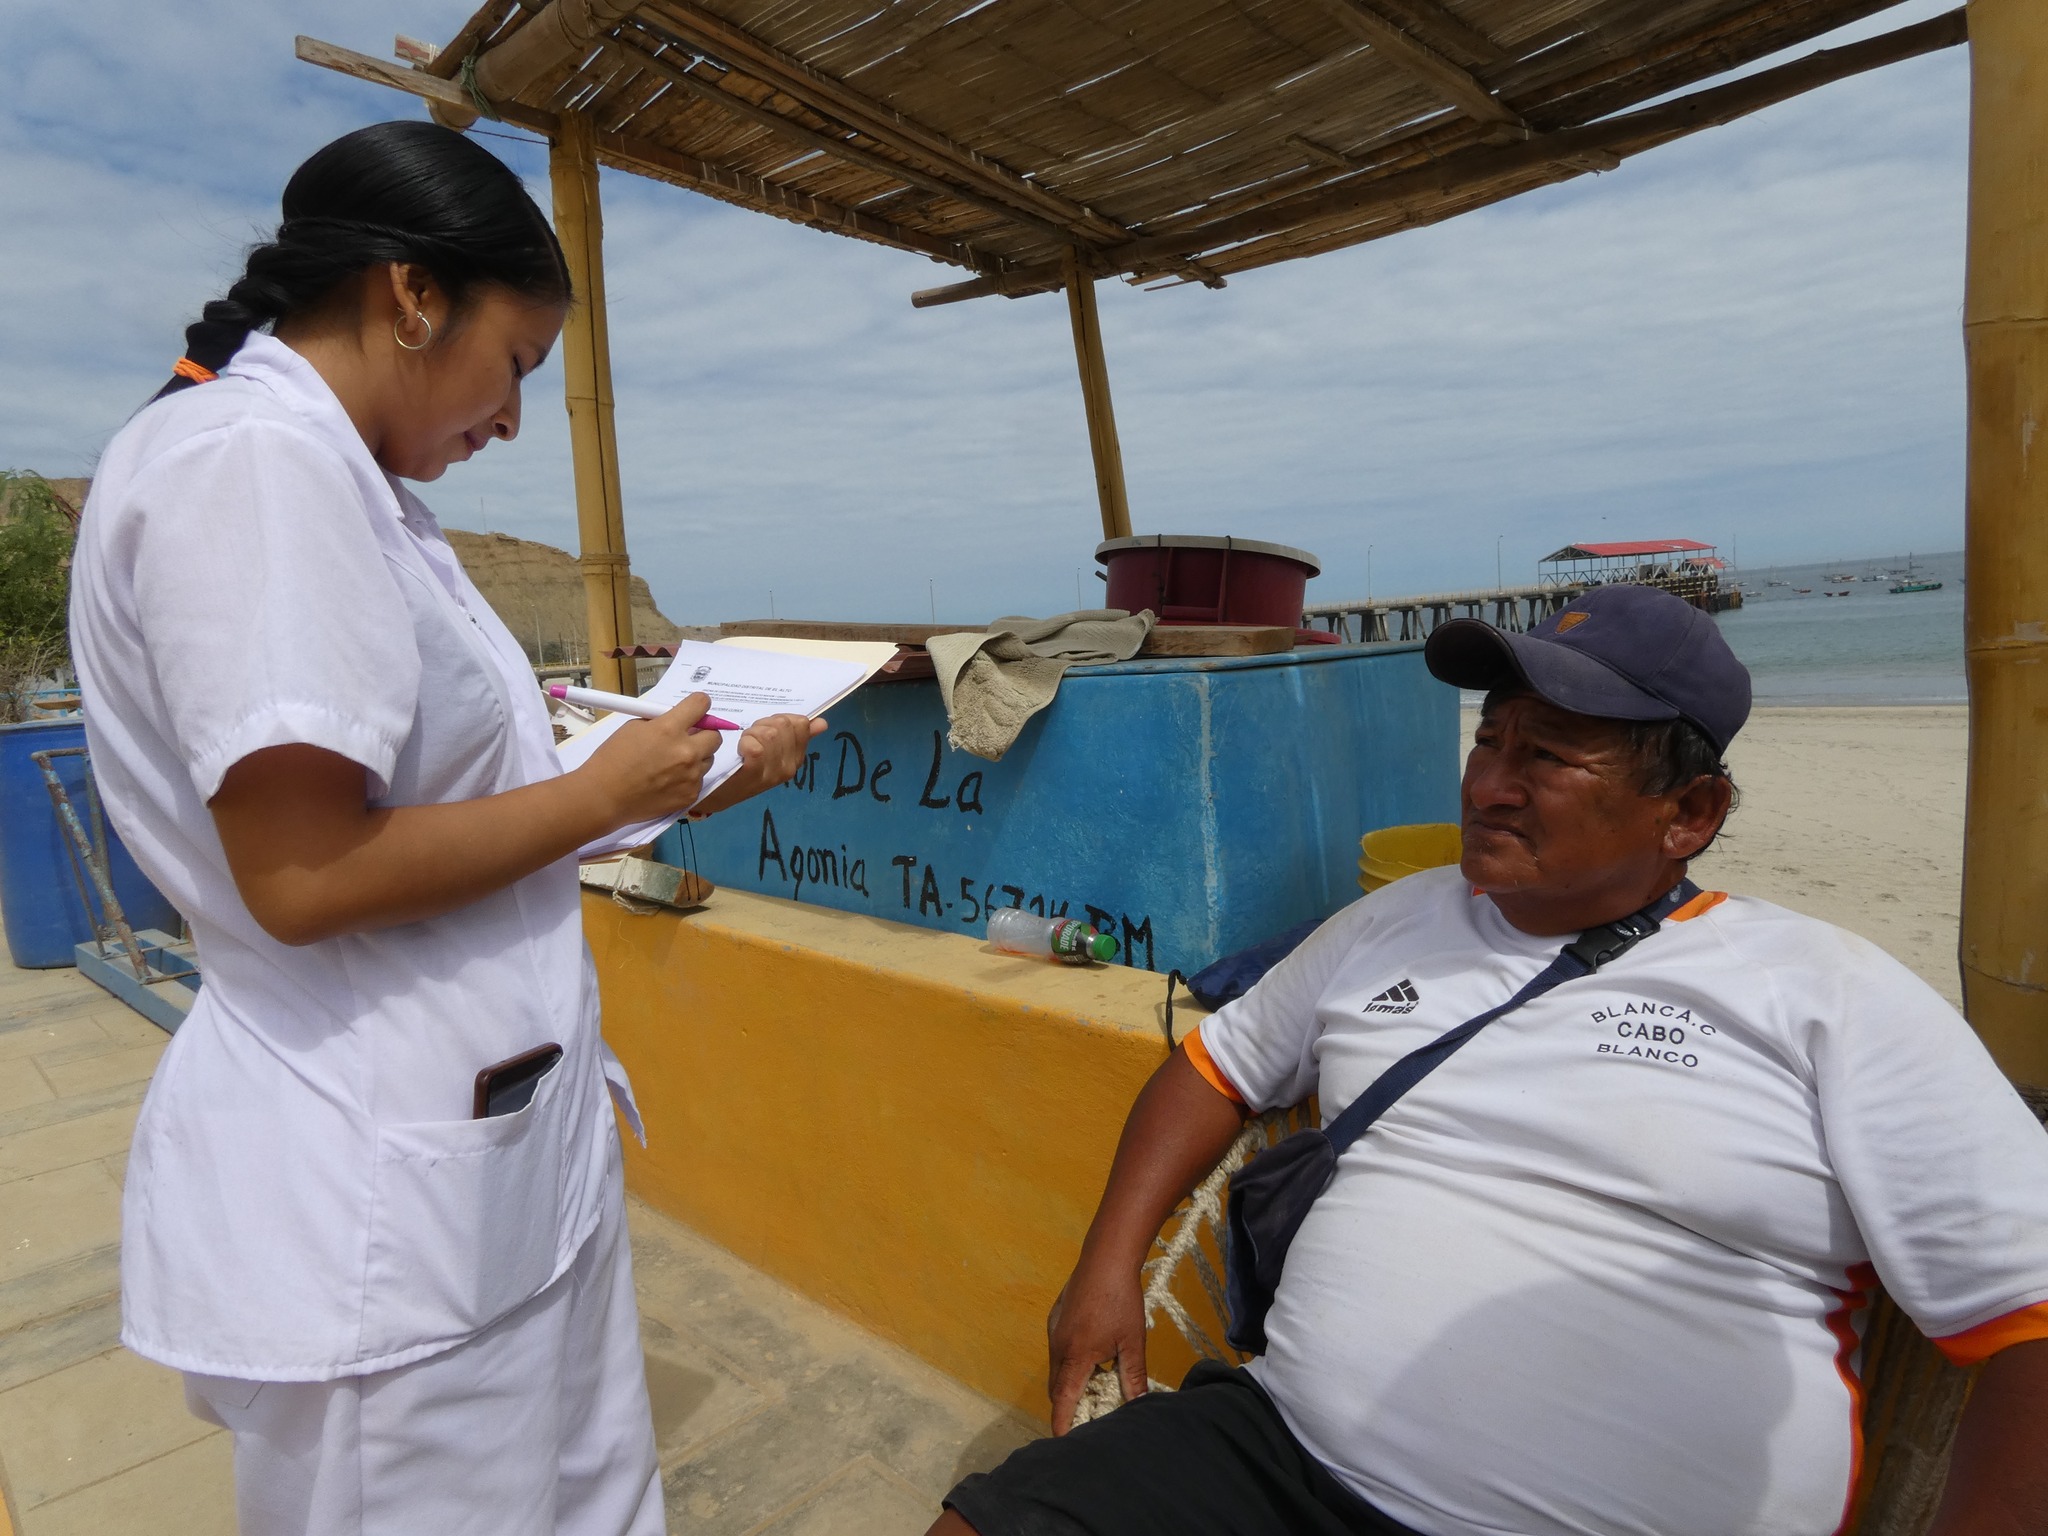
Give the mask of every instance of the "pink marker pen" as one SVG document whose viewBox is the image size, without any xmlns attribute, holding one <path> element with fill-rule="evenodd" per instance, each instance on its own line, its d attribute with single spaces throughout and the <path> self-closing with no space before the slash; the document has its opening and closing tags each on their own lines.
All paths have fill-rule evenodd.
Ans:
<svg viewBox="0 0 2048 1536">
<path fill-rule="evenodd" d="M 642 718 L 657 718 L 667 713 L 669 706 L 649 703 L 646 699 L 556 683 L 548 685 L 545 692 L 550 696 L 580 707 L 626 714 Z M 694 728 L 724 732 L 742 730 L 743 726 L 708 713 L 694 723 Z"/>
</svg>

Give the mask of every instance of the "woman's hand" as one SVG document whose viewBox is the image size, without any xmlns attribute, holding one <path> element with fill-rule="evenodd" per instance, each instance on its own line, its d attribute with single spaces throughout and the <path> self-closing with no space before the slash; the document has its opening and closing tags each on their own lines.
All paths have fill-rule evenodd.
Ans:
<svg viewBox="0 0 2048 1536">
<path fill-rule="evenodd" d="M 1103 1262 L 1086 1251 L 1051 1309 L 1047 1323 L 1049 1351 L 1049 1390 L 1054 1435 L 1063 1435 L 1070 1428 L 1079 1399 L 1096 1366 L 1114 1361 L 1126 1402 L 1147 1391 L 1146 1345 L 1141 1282 L 1138 1270 L 1121 1263 Z"/>
<path fill-rule="evenodd" d="M 653 820 L 689 809 L 702 794 L 702 782 L 722 739 L 718 732 L 693 728 L 711 704 L 707 694 L 692 693 L 660 717 L 650 720 L 631 720 L 613 733 L 574 774 L 609 817 L 608 829 Z"/>
<path fill-rule="evenodd" d="M 745 729 L 738 742 L 742 768 L 695 807 L 702 814 L 721 810 L 761 792 L 788 782 L 803 765 L 810 741 L 828 728 L 825 720 L 784 713 L 766 718 Z"/>
</svg>

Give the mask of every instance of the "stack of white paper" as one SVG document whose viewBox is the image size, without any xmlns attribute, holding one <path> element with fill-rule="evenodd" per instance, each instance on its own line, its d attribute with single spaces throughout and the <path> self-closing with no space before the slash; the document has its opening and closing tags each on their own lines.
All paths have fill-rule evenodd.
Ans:
<svg viewBox="0 0 2048 1536">
<path fill-rule="evenodd" d="M 671 708 L 693 692 L 710 697 L 709 712 L 744 728 L 771 715 L 792 714 L 815 717 L 856 689 L 873 671 L 854 661 L 682 641 L 666 674 L 642 697 L 649 703 Z M 558 746 L 564 769 L 580 767 L 600 745 L 634 717 L 614 713 Z M 738 732 L 727 732 L 703 784 L 707 793 L 739 769 Z"/>
</svg>

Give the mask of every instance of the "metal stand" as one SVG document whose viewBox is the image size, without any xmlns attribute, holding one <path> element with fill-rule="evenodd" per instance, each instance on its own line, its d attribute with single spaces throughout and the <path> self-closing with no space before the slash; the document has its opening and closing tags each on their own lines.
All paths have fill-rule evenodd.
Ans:
<svg viewBox="0 0 2048 1536">
<path fill-rule="evenodd" d="M 195 1001 L 201 977 L 179 941 L 154 929 L 138 932 L 130 926 L 114 892 L 104 820 L 86 747 L 41 750 L 29 754 L 41 773 L 66 840 L 66 847 L 81 903 L 95 932 L 95 940 L 76 945 L 76 962 L 80 972 L 168 1032 L 175 1032 Z M 54 759 L 74 756 L 83 760 L 89 831 L 57 772 Z"/>
</svg>

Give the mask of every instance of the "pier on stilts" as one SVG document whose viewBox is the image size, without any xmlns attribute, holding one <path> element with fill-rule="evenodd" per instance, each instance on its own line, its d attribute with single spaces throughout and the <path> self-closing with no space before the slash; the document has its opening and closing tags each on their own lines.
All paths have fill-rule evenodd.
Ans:
<svg viewBox="0 0 2048 1536">
<path fill-rule="evenodd" d="M 1319 626 L 1353 644 L 1420 640 L 1451 618 L 1480 618 L 1510 632 L 1526 632 L 1586 590 L 1581 586 L 1546 584 L 1485 589 L 1317 605 L 1304 610 L 1304 626 Z"/>
</svg>

